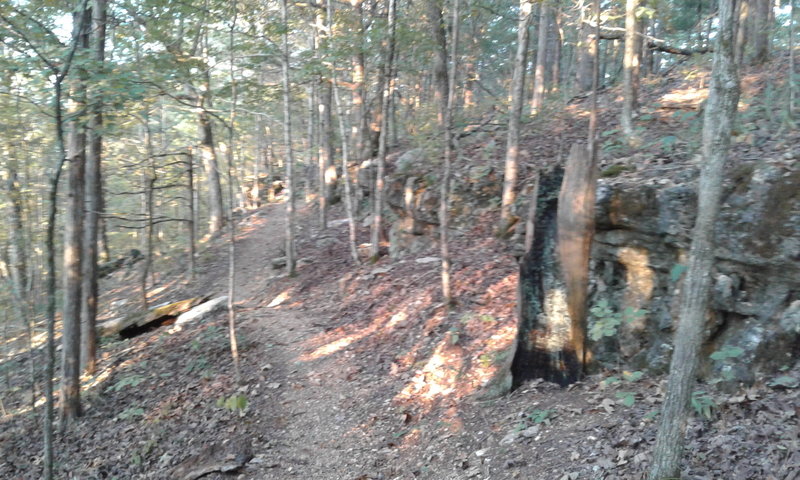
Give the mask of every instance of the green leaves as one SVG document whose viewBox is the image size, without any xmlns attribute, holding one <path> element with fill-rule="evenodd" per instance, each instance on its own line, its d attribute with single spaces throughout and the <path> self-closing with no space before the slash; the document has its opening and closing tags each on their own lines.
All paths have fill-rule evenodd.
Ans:
<svg viewBox="0 0 800 480">
<path fill-rule="evenodd" d="M 697 391 L 692 393 L 690 401 L 692 407 L 698 415 L 706 419 L 711 419 L 713 410 L 717 405 L 711 397 L 703 391 Z"/>
<path fill-rule="evenodd" d="M 589 329 L 589 335 L 592 340 L 597 341 L 605 337 L 616 336 L 619 326 L 623 323 L 630 323 L 637 319 L 644 317 L 648 312 L 642 309 L 635 309 L 632 307 L 627 307 L 621 312 L 615 312 L 606 299 L 602 299 L 594 306 L 590 310 L 593 321 Z"/>
<path fill-rule="evenodd" d="M 737 358 L 741 356 L 744 352 L 743 348 L 737 347 L 726 346 L 721 349 L 711 354 L 710 357 L 713 360 L 718 361 L 722 361 L 733 358 Z"/>
<path fill-rule="evenodd" d="M 675 264 L 670 271 L 670 279 L 673 283 L 678 281 L 681 277 L 688 267 L 682 264 Z"/>
<path fill-rule="evenodd" d="M 248 403 L 247 397 L 242 394 L 234 394 L 227 398 L 221 397 L 217 400 L 216 405 L 220 408 L 224 408 L 233 412 L 239 412 L 241 415 L 247 407 Z"/>
<path fill-rule="evenodd" d="M 129 375 L 122 378 L 113 385 L 109 390 L 117 392 L 126 387 L 130 386 L 135 387 L 144 382 L 145 378 L 141 375 L 133 374 L 134 375 Z"/>
<path fill-rule="evenodd" d="M 616 396 L 621 402 L 624 406 L 628 407 L 632 407 L 635 403 L 635 397 L 636 393 L 628 391 L 622 391 L 620 392 L 616 392 Z"/>
</svg>

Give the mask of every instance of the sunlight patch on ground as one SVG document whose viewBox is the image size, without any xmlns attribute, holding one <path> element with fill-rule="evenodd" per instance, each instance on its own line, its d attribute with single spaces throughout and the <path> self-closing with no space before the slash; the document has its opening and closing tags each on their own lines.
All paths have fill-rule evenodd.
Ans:
<svg viewBox="0 0 800 480">
<path fill-rule="evenodd" d="M 463 363 L 463 357 L 461 353 L 461 348 L 451 345 L 451 336 L 448 335 L 438 344 L 434 352 L 424 367 L 416 372 L 416 374 L 396 398 L 396 400 L 412 400 L 430 408 L 436 400 L 452 395 L 458 387 L 458 379 Z"/>
<path fill-rule="evenodd" d="M 289 290 L 286 290 L 274 298 L 267 306 L 268 308 L 272 308 L 276 307 L 280 305 L 290 298 Z"/>
<path fill-rule="evenodd" d="M 708 89 L 705 88 L 688 87 L 684 89 L 672 90 L 671 92 L 664 95 L 660 98 L 660 102 L 670 104 L 683 104 L 687 106 L 694 105 L 698 105 L 705 100 L 708 94 Z"/>
</svg>

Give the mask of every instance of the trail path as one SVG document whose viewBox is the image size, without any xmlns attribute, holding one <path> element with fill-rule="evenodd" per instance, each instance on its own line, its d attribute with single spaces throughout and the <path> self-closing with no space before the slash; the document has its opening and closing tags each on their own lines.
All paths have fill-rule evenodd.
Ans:
<svg viewBox="0 0 800 480">
<path fill-rule="evenodd" d="M 263 441 L 254 445 L 255 460 L 247 467 L 245 478 L 286 478 L 290 476 L 307 479 L 378 478 L 377 469 L 387 463 L 390 450 L 381 444 L 381 436 L 370 435 L 368 423 L 378 420 L 370 411 L 380 393 L 367 387 L 359 367 L 350 363 L 347 352 L 338 351 L 339 355 L 312 359 L 314 350 L 327 347 L 316 338 L 324 335 L 329 319 L 323 308 L 308 305 L 280 295 L 265 297 L 266 292 L 280 290 L 285 278 L 271 268 L 271 259 L 282 256 L 285 207 L 272 204 L 243 222 L 237 246 L 236 304 L 240 312 L 240 336 L 245 345 L 242 358 L 245 381 L 249 383 L 248 396 L 251 400 L 245 424 L 255 422 L 261 430 Z M 213 285 L 204 285 L 203 289 L 223 294 L 227 289 L 226 258 L 218 258 L 204 278 L 215 281 Z M 387 389 L 381 403 L 390 402 L 392 391 Z"/>
</svg>

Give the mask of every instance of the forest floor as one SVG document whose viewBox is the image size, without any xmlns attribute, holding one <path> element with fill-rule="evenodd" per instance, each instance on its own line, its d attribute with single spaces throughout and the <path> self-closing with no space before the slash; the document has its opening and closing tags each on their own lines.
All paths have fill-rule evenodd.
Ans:
<svg viewBox="0 0 800 480">
<path fill-rule="evenodd" d="M 395 262 L 384 256 L 378 263 L 354 266 L 348 256 L 346 223 L 340 205 L 332 209 L 329 229 L 320 230 L 312 206 L 299 209 L 298 250 L 301 258 L 297 276 L 290 278 L 271 267 L 272 259 L 283 256 L 284 204 L 270 204 L 238 219 L 236 250 L 236 314 L 241 363 L 241 382 L 237 384 L 227 337 L 227 316 L 224 311 L 199 322 L 159 328 L 129 339 L 103 340 L 98 375 L 84 379 L 84 418 L 56 437 L 58 479 L 150 479 L 189 478 L 209 463 L 238 457 L 250 460 L 235 473 L 212 473 L 202 478 L 359 480 L 396 479 L 642 479 L 649 466 L 664 378 L 605 371 L 568 388 L 532 381 L 497 399 L 481 400 L 482 376 L 496 360 L 482 353 L 488 344 L 507 342 L 515 334 L 516 261 L 507 243 L 492 236 L 495 215 L 490 210 L 456 232 L 452 243 L 456 307 L 447 312 L 439 302 L 439 263 L 434 249 Z M 707 408 L 689 422 L 685 479 L 800 479 L 800 391 L 758 385 L 726 393 L 709 391 Z M 2 360 L 5 388 L 0 423 L 0 479 L 41 478 L 41 407 L 33 414 L 26 410 L 28 354 L 22 350 Z M 216 297 L 227 294 L 228 263 L 226 238 L 216 239 L 199 255 L 197 276 L 191 281 L 182 270 L 160 276 L 148 299 L 154 305 L 196 296 Z M 134 275 L 121 271 L 102 282 L 101 320 L 132 311 L 138 303 Z M 578 137 L 577 128 L 528 147 L 550 155 L 565 138 Z M 41 349 L 35 350 L 34 361 L 41 366 Z M 661 139 L 675 127 L 665 123 Z M 661 94 L 677 88 L 664 82 Z M 359 239 L 365 242 L 369 233 L 361 227 Z"/>
<path fill-rule="evenodd" d="M 242 219 L 237 246 L 237 324 L 241 353 L 242 384 L 237 386 L 228 346 L 225 312 L 179 330 L 166 326 L 130 339 L 103 344 L 100 371 L 83 395 L 87 414 L 65 434 L 57 436 L 59 478 L 92 479 L 98 478 L 139 479 L 191 478 L 174 475 L 176 465 L 201 465 L 214 455 L 252 453 L 253 457 L 237 474 L 213 473 L 204 478 L 274 479 L 506 479 L 641 479 L 648 464 L 656 427 L 652 417 L 663 397 L 659 378 L 612 384 L 602 381 L 608 374 L 592 377 L 567 389 L 544 383 L 531 382 L 498 399 L 480 402 L 461 390 L 457 373 L 473 352 L 453 342 L 447 325 L 460 323 L 465 310 L 446 316 L 435 302 L 439 264 L 412 261 L 391 265 L 388 259 L 353 269 L 345 252 L 346 227 L 341 221 L 324 233 L 314 228 L 301 231 L 300 248 L 303 259 L 296 278 L 286 278 L 271 268 L 271 259 L 282 255 L 283 205 L 274 203 Z M 686 479 L 792 479 L 799 473 L 797 392 L 756 387 L 732 395 L 716 396 L 710 419 L 695 418 L 690 425 Z M 510 319 L 511 284 L 515 273 L 498 242 L 455 250 L 461 273 L 477 267 L 493 295 L 478 295 L 467 301 L 502 315 L 471 321 L 496 332 Z M 0 478 L 39 478 L 40 422 L 28 413 L 2 418 Z M 185 284 L 177 275 L 151 301 L 201 295 L 224 295 L 227 291 L 227 247 L 221 242 L 203 254 L 197 281 Z M 124 278 L 110 280 L 103 305 L 136 300 Z M 218 401 L 238 394 L 247 399 L 245 409 L 226 408 Z M 396 314 L 416 302 L 415 313 L 398 320 Z M 467 328 L 461 335 L 476 335 Z"/>
</svg>

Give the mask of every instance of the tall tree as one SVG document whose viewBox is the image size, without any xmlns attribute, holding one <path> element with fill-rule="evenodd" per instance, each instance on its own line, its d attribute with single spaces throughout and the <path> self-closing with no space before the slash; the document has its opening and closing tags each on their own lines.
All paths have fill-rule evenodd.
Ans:
<svg viewBox="0 0 800 480">
<path fill-rule="evenodd" d="M 639 49 L 637 49 L 637 27 L 636 13 L 638 6 L 638 0 L 626 0 L 625 21 L 625 40 L 623 70 L 623 103 L 621 119 L 621 124 L 624 135 L 629 139 L 629 143 L 636 143 L 632 140 L 634 136 L 633 117 L 638 92 L 636 86 L 635 77 L 638 73 L 639 55 Z"/>
<path fill-rule="evenodd" d="M 356 241 L 357 228 L 354 214 L 353 199 L 351 189 L 349 170 L 350 151 L 347 133 L 347 127 L 348 117 L 345 112 L 342 103 L 337 75 L 336 63 L 334 59 L 331 66 L 331 80 L 339 127 L 339 131 L 342 141 L 342 166 L 344 189 L 344 201 L 346 213 L 348 221 L 349 243 L 349 248 L 352 260 L 357 266 L 360 262 Z M 332 38 L 334 34 L 334 17 L 332 0 L 326 0 L 327 22 L 327 27 Z"/>
<path fill-rule="evenodd" d="M 388 7 L 388 38 L 381 83 L 382 92 L 381 97 L 382 110 L 376 173 L 375 190 L 375 198 L 373 204 L 373 219 L 371 231 L 371 244 L 370 257 L 374 262 L 379 258 L 379 246 L 383 224 L 385 162 L 388 149 L 388 130 L 389 108 L 391 100 L 391 88 L 394 56 L 395 52 L 396 6 L 396 0 L 389 0 Z"/>
<path fill-rule="evenodd" d="M 287 0 L 281 0 L 281 17 L 284 28 L 281 51 L 284 129 L 284 137 L 286 184 L 286 218 L 285 241 L 287 275 L 294 276 L 296 272 L 295 233 L 294 164 L 291 125 L 291 110 L 289 62 L 290 62 L 288 33 L 289 29 Z"/>
<path fill-rule="evenodd" d="M 501 203 L 500 225 L 498 229 L 498 234 L 505 235 L 514 222 L 511 209 L 516 197 L 516 187 L 518 172 L 520 124 L 524 100 L 524 85 L 529 34 L 529 27 L 532 17 L 533 2 L 529 0 L 520 0 L 518 29 L 517 34 L 517 47 L 514 65 L 510 96 L 511 105 L 509 115 L 502 198 Z"/>
<path fill-rule="evenodd" d="M 692 235 L 688 266 L 683 289 L 677 328 L 674 337 L 674 346 L 665 400 L 662 408 L 652 467 L 649 480 L 660 480 L 679 477 L 690 398 L 695 379 L 703 336 L 711 277 L 710 273 L 714 258 L 714 227 L 719 210 L 724 170 L 731 142 L 731 131 L 736 117 L 739 94 L 739 81 L 735 58 L 734 15 L 734 1 L 720 0 L 718 4 L 718 27 L 710 87 L 704 116 L 702 150 L 702 164 L 698 188 L 698 213 Z"/>
<path fill-rule="evenodd" d="M 454 0 L 452 18 L 452 30 L 449 77 L 447 104 L 445 112 L 444 132 L 444 166 L 440 197 L 440 209 L 439 213 L 440 227 L 440 247 L 442 266 L 441 276 L 443 299 L 445 305 L 449 305 L 453 302 L 451 283 L 451 262 L 449 246 L 449 222 L 451 170 L 451 157 L 453 153 L 453 143 L 457 141 L 453 133 L 454 116 L 456 103 L 455 98 L 455 86 L 458 69 L 458 55 L 460 20 L 460 0 Z"/>
<path fill-rule="evenodd" d="M 62 334 L 62 351 L 61 418 L 64 426 L 81 416 L 80 387 L 81 279 L 84 203 L 84 193 L 86 150 L 86 133 L 83 116 L 85 112 L 86 100 L 86 70 L 81 68 L 70 86 L 71 107 L 69 111 L 69 132 L 67 157 L 69 162 L 67 199 L 64 228 Z M 89 29 L 91 9 L 85 8 L 74 14 L 73 23 L 78 30 L 79 48 L 83 56 L 89 47 Z"/>
<path fill-rule="evenodd" d="M 96 367 L 96 337 L 95 328 L 97 313 L 98 290 L 97 271 L 98 256 L 99 222 L 102 205 L 102 189 L 101 170 L 103 117 L 101 96 L 96 92 L 90 92 L 90 114 L 87 149 L 86 174 L 86 188 L 85 193 L 86 201 L 85 230 L 82 275 L 81 343 L 81 364 L 89 375 L 94 374 Z M 106 18 L 106 0 L 94 0 L 92 8 L 92 23 L 91 38 L 94 60 L 98 67 L 103 64 L 105 56 Z"/>
<path fill-rule="evenodd" d="M 437 110 L 437 119 L 440 126 L 444 126 L 448 97 L 448 69 L 446 28 L 443 11 L 443 4 L 442 0 L 431 0 L 424 2 L 427 8 L 426 17 L 433 39 L 433 65 L 432 72 L 434 92 L 434 100 Z"/>
<path fill-rule="evenodd" d="M 202 88 L 196 93 L 198 124 L 200 143 L 201 161 L 206 174 L 208 194 L 209 214 L 209 233 L 214 234 L 220 231 L 224 224 L 224 212 L 219 163 L 215 145 L 212 122 L 208 111 L 213 108 L 210 90 L 210 81 L 209 62 L 205 62 L 206 67 L 203 76 Z M 207 58 L 207 46 L 203 46 L 204 58 Z"/>
<path fill-rule="evenodd" d="M 543 1 L 539 3 L 539 19 L 538 34 L 537 51 L 533 85 L 533 94 L 531 104 L 531 115 L 537 114 L 543 103 L 545 88 L 545 77 L 549 23 L 549 7 L 547 1 Z"/>
</svg>

